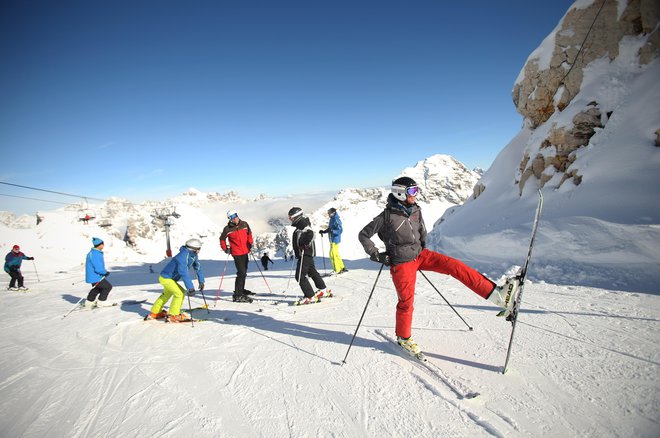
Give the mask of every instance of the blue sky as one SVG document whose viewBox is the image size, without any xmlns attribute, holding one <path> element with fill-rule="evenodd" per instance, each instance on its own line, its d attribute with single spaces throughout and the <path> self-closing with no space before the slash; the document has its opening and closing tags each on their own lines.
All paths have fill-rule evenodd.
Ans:
<svg viewBox="0 0 660 438">
<path fill-rule="evenodd" d="M 4 152 L 0 167 L 0 181 L 99 198 L 118 196 L 136 201 L 171 197 L 192 186 L 204 191 L 236 190 L 246 197 L 260 193 L 275 195 L 385 185 L 404 168 L 436 153 L 450 154 L 470 167 L 487 168 L 498 153 L 519 130 L 522 122 L 510 98 L 513 84 L 526 59 L 564 15 L 572 1 L 370 1 L 187 1 L 44 2 L 40 1 L 2 2 L 0 9 L 0 148 Z M 0 210 L 45 210 L 59 205 L 0 196 Z M 76 199 L 0 185 L 0 193 L 66 202 Z"/>
</svg>

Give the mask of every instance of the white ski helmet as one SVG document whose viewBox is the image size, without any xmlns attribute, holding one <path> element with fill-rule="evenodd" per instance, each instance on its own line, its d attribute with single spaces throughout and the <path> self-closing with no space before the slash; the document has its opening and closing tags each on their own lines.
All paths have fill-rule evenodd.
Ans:
<svg viewBox="0 0 660 438">
<path fill-rule="evenodd" d="M 235 210 L 231 209 L 229 210 L 228 210 L 226 214 L 227 214 L 227 218 L 230 220 L 235 219 L 233 218 L 238 217 L 238 213 Z"/>
<path fill-rule="evenodd" d="M 400 177 L 394 180 L 392 183 L 391 191 L 394 197 L 400 201 L 405 201 L 407 195 L 415 196 L 419 193 L 419 189 L 416 182 L 412 178 L 403 176 L 405 177 Z"/>
<path fill-rule="evenodd" d="M 186 247 L 190 249 L 197 250 L 201 249 L 202 245 L 201 241 L 199 239 L 193 238 L 188 240 L 185 244 Z"/>
</svg>

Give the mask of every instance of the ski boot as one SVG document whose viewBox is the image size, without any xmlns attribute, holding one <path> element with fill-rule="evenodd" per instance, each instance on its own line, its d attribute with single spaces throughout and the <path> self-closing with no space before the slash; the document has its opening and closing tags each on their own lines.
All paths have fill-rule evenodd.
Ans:
<svg viewBox="0 0 660 438">
<path fill-rule="evenodd" d="M 92 301 L 86 300 L 85 301 L 84 307 L 89 310 L 91 310 L 97 307 L 97 305 L 96 301 Z"/>
<path fill-rule="evenodd" d="M 316 303 L 320 300 L 316 296 L 308 297 L 304 297 L 294 303 L 296 306 Z"/>
<path fill-rule="evenodd" d="M 180 323 L 191 322 L 192 318 L 184 313 L 182 313 L 178 315 L 168 315 L 165 320 L 165 322 L 172 323 Z"/>
<path fill-rule="evenodd" d="M 331 290 L 326 288 L 327 289 L 319 290 L 315 293 L 314 298 L 316 298 L 316 301 L 320 301 L 321 298 L 328 298 L 333 296 L 332 292 Z"/>
<path fill-rule="evenodd" d="M 108 307 L 112 307 L 116 305 L 114 302 L 107 300 L 106 301 L 98 300 L 97 303 L 97 307 L 102 308 Z"/>
<path fill-rule="evenodd" d="M 245 303 L 252 303 L 253 299 L 246 295 L 241 293 L 234 293 L 232 297 L 232 301 L 234 302 Z"/>
<path fill-rule="evenodd" d="M 404 338 L 397 336 L 397 343 L 409 354 L 415 357 L 420 360 L 424 360 L 424 356 L 417 344 L 413 341 L 411 337 L 407 338 Z"/>
<path fill-rule="evenodd" d="M 145 321 L 152 320 L 166 319 L 168 315 L 168 311 L 164 310 L 160 311 L 162 312 L 156 313 L 150 313 L 146 315 L 144 319 Z"/>
<path fill-rule="evenodd" d="M 27 291 L 30 289 L 24 286 L 19 286 L 17 290 L 20 291 Z"/>
<path fill-rule="evenodd" d="M 514 308 L 514 305 L 518 294 L 520 283 L 520 279 L 517 277 L 508 277 L 503 286 L 496 286 L 487 299 L 487 300 L 504 309 L 497 314 L 498 317 L 503 317 L 508 320 Z"/>
</svg>

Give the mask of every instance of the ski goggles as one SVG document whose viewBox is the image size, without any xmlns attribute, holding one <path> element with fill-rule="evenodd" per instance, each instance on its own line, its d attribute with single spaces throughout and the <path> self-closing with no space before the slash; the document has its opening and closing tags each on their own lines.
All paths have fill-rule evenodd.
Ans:
<svg viewBox="0 0 660 438">
<path fill-rule="evenodd" d="M 234 215 L 233 213 L 230 217 L 229 215 L 229 220 L 232 220 L 238 217 L 238 215 L 236 212 Z"/>
<path fill-rule="evenodd" d="M 420 191 L 418 187 L 416 186 L 412 186 L 405 189 L 405 193 L 410 196 L 416 196 L 419 192 Z"/>
<path fill-rule="evenodd" d="M 420 190 L 418 186 L 403 187 L 403 186 L 396 185 L 392 187 L 393 194 L 394 193 L 403 196 L 404 195 L 413 196 L 413 197 L 418 195 Z M 404 201 L 403 197 L 399 198 Z"/>
</svg>

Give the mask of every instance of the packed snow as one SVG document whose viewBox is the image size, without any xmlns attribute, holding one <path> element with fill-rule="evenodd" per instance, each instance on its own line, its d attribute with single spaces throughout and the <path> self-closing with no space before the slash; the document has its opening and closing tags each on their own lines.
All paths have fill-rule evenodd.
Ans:
<svg viewBox="0 0 660 438">
<path fill-rule="evenodd" d="M 325 279 L 337 297 L 303 307 L 289 306 L 301 293 L 292 275 L 292 263 L 277 256 L 271 270 L 261 272 L 252 260 L 246 288 L 258 293 L 253 304 L 232 303 L 230 299 L 235 270 L 217 244 L 217 236 L 208 236 L 200 255 L 207 280 L 205 292 L 190 299 L 192 308 L 208 303 L 210 310 L 194 310 L 195 326 L 142 321 L 162 289 L 156 280 L 163 265 L 164 241 L 159 235 L 159 247 L 145 247 L 140 255 L 93 222 L 85 226 L 73 213 L 62 210 L 48 214 L 40 225 L 27 229 L 0 228 L 4 241 L 20 242 L 24 252 L 36 259 L 22 264 L 29 292 L 2 292 L 2 302 L 8 310 L 2 319 L 1 402 L 0 436 L 194 436 L 198 437 L 413 436 L 658 436 L 659 307 L 659 295 L 528 281 L 508 373 L 501 375 L 511 324 L 496 317 L 497 309 L 449 277 L 427 272 L 432 284 L 418 277 L 413 335 L 432 362 L 442 369 L 449 381 L 481 394 L 475 400 L 460 399 L 445 382 L 420 369 L 399 354 L 396 347 L 377 334 L 378 329 L 393 335 L 396 294 L 386 269 L 378 276 L 378 265 L 353 251 L 357 231 L 381 209 L 374 200 L 345 214 L 344 257 L 349 273 Z M 68 313 L 90 288 L 83 281 L 83 260 L 96 234 L 107 239 L 106 256 L 112 285 L 111 300 L 147 300 L 142 304 Z M 515 252 L 508 269 L 523 260 L 525 242 L 517 242 L 504 232 L 485 243 Z M 185 222 L 190 229 L 207 228 L 208 217 L 191 207 Z M 374 285 L 373 296 L 345 363 L 341 365 Z M 251 208 L 247 221 L 268 223 L 266 209 Z M 329 259 L 317 257 L 316 264 L 322 273 L 331 270 Z M 185 241 L 184 231 L 173 231 L 175 249 Z M 429 216 L 439 217 L 445 207 L 427 205 Z M 532 262 L 530 274 L 549 268 Z M 321 218 L 329 199 L 311 216 Z M 559 233 L 541 222 L 545 235 Z M 286 199 L 281 205 L 296 205 L 296 199 Z M 316 248 L 329 247 L 317 237 Z M 446 298 L 466 323 L 445 303 Z M 225 222 L 216 223 L 217 234 Z"/>
</svg>

